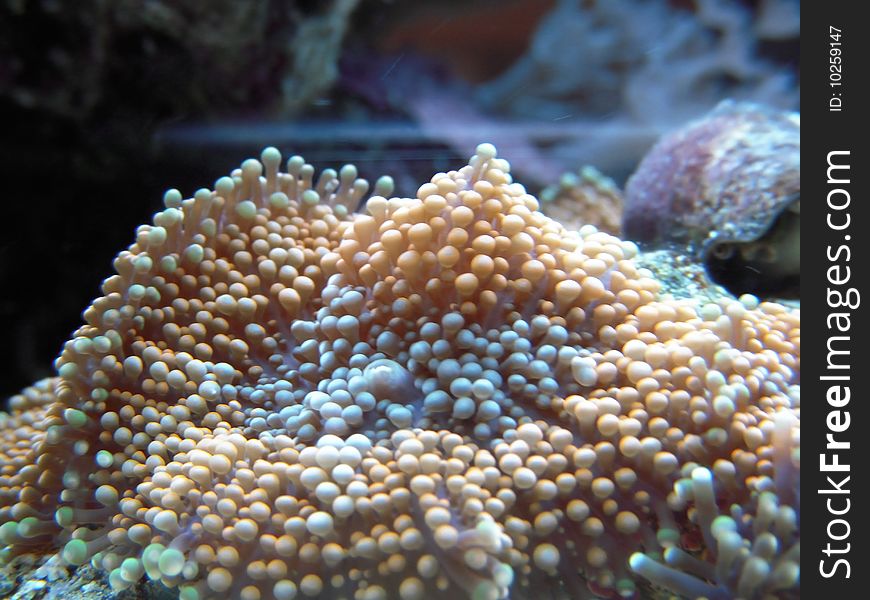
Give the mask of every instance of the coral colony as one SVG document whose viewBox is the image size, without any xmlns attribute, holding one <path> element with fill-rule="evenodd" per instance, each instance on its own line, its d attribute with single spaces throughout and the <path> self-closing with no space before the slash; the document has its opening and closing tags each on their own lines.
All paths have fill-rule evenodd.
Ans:
<svg viewBox="0 0 870 600">
<path fill-rule="evenodd" d="M 27 552 L 58 553 L 67 563 L 104 569 L 113 588 L 122 591 L 147 577 L 177 591 L 180 598 L 287 599 L 301 597 L 372 599 L 551 597 L 638 598 L 657 588 L 692 598 L 765 598 L 798 595 L 800 312 L 749 296 L 705 304 L 658 298 L 659 283 L 634 265 L 635 245 L 587 226 L 571 232 L 539 212 L 539 201 L 511 179 L 508 163 L 482 143 L 466 167 L 436 175 L 411 198 L 391 198 L 391 181 L 381 178 L 367 201 L 368 185 L 351 165 L 319 175 L 297 155 L 284 162 L 274 147 L 187 200 L 171 189 L 152 224 L 139 227 L 133 244 L 118 255 L 101 291 L 56 362 L 58 376 L 41 381 L 11 399 L 9 414 L 0 414 L 0 536 L 5 560 Z"/>
</svg>

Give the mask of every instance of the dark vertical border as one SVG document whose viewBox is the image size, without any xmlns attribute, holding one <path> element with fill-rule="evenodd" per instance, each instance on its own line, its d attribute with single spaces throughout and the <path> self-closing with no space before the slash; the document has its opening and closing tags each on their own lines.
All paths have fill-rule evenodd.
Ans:
<svg viewBox="0 0 870 600">
<path fill-rule="evenodd" d="M 870 25 L 858 15 L 865 3 L 845 0 L 805 0 L 802 7 L 801 69 L 803 149 L 802 202 L 804 210 L 802 300 L 803 321 L 802 394 L 807 410 L 804 416 L 802 476 L 802 595 L 807 598 L 870 598 L 870 574 L 866 565 L 870 552 L 870 532 L 866 527 L 870 493 L 870 399 L 864 385 L 870 363 L 866 315 L 870 294 L 866 283 L 870 262 L 867 210 L 870 167 L 867 138 L 870 134 L 870 103 L 865 82 L 870 64 Z M 849 464 L 849 470 L 835 470 Z"/>
</svg>

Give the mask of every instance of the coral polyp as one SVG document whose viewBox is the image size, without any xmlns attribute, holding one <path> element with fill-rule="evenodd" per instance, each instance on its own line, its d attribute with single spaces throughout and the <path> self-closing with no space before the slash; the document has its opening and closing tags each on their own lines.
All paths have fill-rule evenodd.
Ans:
<svg viewBox="0 0 870 600">
<path fill-rule="evenodd" d="M 761 598 L 798 589 L 800 312 L 749 297 L 706 304 L 658 299 L 659 283 L 633 263 L 637 246 L 587 226 L 571 232 L 539 212 L 539 201 L 511 178 L 509 164 L 483 143 L 465 167 L 436 175 L 411 198 L 394 198 L 385 179 L 355 213 L 369 187 L 353 167 L 325 171 L 315 182 L 312 167 L 294 155 L 285 164 L 274 148 L 186 200 L 172 189 L 151 224 L 141 226 L 74 334 L 56 361 L 57 374 L 12 398 L 9 414 L 0 417 L 0 529 L 6 559 L 28 551 L 56 552 L 71 565 L 90 564 L 105 571 L 114 590 L 129 589 L 145 577 L 178 591 L 180 599 L 396 598 L 468 597 L 638 597 L 651 584 L 685 595 Z"/>
</svg>

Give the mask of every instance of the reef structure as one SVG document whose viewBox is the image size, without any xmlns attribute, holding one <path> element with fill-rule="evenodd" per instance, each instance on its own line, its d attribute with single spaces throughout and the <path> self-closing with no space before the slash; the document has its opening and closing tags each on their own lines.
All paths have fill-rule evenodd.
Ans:
<svg viewBox="0 0 870 600">
<path fill-rule="evenodd" d="M 411 198 L 391 198 L 390 180 L 380 179 L 359 214 L 355 210 L 369 189 L 352 165 L 320 174 L 296 155 L 285 162 L 273 147 L 189 199 L 170 189 L 152 223 L 139 228 L 77 330 L 56 361 L 57 374 L 11 398 L 9 413 L 0 415 L 0 539 L 4 560 L 25 552 L 58 552 L 67 563 L 104 569 L 114 589 L 130 588 L 145 576 L 177 590 L 182 600 L 228 597 L 250 600 L 305 597 L 410 599 L 466 595 L 476 599 L 523 598 L 545 592 L 555 597 L 639 597 L 642 584 L 660 586 L 687 597 L 758 598 L 797 596 L 799 553 L 799 312 L 749 297 L 704 304 L 657 299 L 658 283 L 634 265 L 635 245 L 587 226 L 571 232 L 539 212 L 539 202 L 510 177 L 509 164 L 484 143 L 464 168 L 436 175 Z"/>
<path fill-rule="evenodd" d="M 625 236 L 650 248 L 679 248 L 704 264 L 711 278 L 739 294 L 747 291 L 758 294 L 784 293 L 791 296 L 799 289 L 800 273 L 800 119 L 797 113 L 779 111 L 756 104 L 725 101 L 707 115 L 663 137 L 646 155 L 626 185 L 623 224 Z"/>
</svg>

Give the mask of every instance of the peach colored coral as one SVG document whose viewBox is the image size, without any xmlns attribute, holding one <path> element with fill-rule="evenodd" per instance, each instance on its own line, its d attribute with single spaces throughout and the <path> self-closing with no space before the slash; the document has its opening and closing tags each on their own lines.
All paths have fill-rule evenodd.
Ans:
<svg viewBox="0 0 870 600">
<path fill-rule="evenodd" d="M 115 261 L 115 270 L 56 363 L 59 374 L 12 398 L 10 415 L 0 416 L 0 528 L 4 556 L 52 546 L 71 564 L 91 563 L 107 571 L 114 589 L 128 588 L 145 575 L 179 591 L 180 598 L 288 599 L 296 597 L 427 598 L 450 594 L 478 598 L 525 597 L 541 589 L 558 597 L 580 597 L 588 591 L 633 598 L 650 582 L 683 594 L 760 596 L 797 587 L 800 313 L 749 298 L 712 304 L 657 300 L 658 283 L 632 263 L 635 245 L 589 227 L 571 232 L 539 212 L 539 201 L 511 179 L 508 163 L 483 143 L 466 167 L 434 176 L 413 198 L 391 198 L 383 180 L 358 214 L 353 211 L 369 187 L 350 166 L 324 173 L 315 184 L 311 166 L 292 156 L 283 171 L 275 148 L 185 200 L 174 190 L 166 194 L 166 206 Z"/>
</svg>

